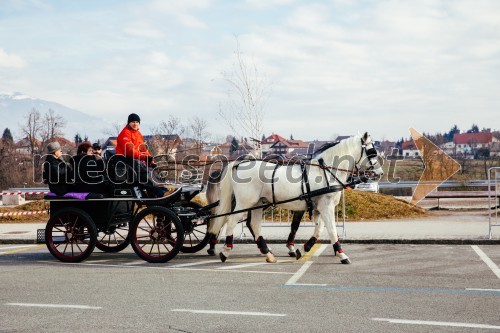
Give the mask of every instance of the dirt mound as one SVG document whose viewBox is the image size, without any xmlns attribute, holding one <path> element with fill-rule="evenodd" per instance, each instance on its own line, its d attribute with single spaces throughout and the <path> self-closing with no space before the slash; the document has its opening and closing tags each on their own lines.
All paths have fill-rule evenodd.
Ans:
<svg viewBox="0 0 500 333">
<path fill-rule="evenodd" d="M 423 209 L 417 206 L 413 206 L 405 201 L 392 196 L 378 193 L 365 192 L 356 190 L 345 191 L 346 199 L 346 214 L 348 218 L 348 221 L 356 221 L 371 220 L 386 219 L 415 218 L 425 216 L 429 214 Z"/>
<path fill-rule="evenodd" d="M 14 207 L 0 207 L 0 213 L 17 213 L 43 211 L 48 209 L 48 204 L 42 200 L 35 200 L 37 201 L 32 201 L 25 204 Z M 12 223 L 35 222 L 44 222 L 48 220 L 48 213 L 39 213 L 38 214 L 22 215 L 0 216 L 0 223 L 5 222 Z"/>
</svg>

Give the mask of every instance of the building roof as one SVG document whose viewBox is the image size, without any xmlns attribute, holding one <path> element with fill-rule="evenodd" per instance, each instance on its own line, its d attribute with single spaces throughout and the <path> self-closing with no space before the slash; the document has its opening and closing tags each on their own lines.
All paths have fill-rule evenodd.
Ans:
<svg viewBox="0 0 500 333">
<path fill-rule="evenodd" d="M 308 143 L 305 142 L 301 140 L 280 140 L 272 145 L 271 148 L 273 148 L 280 143 L 281 143 L 287 147 L 288 148 L 308 148 Z"/>
<path fill-rule="evenodd" d="M 484 133 L 468 133 L 454 134 L 453 138 L 453 142 L 456 144 L 484 143 L 488 143 L 492 142 L 493 136 L 491 132 L 486 132 Z"/>
<path fill-rule="evenodd" d="M 417 149 L 413 141 L 406 141 L 402 143 L 401 148 L 404 150 L 413 150 Z"/>
<path fill-rule="evenodd" d="M 262 140 L 261 144 L 270 144 L 275 143 L 279 141 L 286 141 L 286 139 L 281 136 L 277 134 L 273 134 Z"/>
</svg>

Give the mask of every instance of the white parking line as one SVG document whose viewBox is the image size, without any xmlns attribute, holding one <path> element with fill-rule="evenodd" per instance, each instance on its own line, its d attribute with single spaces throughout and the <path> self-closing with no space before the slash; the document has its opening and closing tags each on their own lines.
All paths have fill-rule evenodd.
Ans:
<svg viewBox="0 0 500 333">
<path fill-rule="evenodd" d="M 193 266 L 206 264 L 211 263 L 217 263 L 221 261 L 219 260 L 210 260 L 206 261 L 203 261 L 195 262 L 180 264 L 175 264 L 167 267 L 171 268 L 175 268 L 188 267 Z"/>
<path fill-rule="evenodd" d="M 286 285 L 294 285 L 298 281 L 311 265 L 312 265 L 313 261 L 306 261 L 301 267 L 285 284 Z"/>
<path fill-rule="evenodd" d="M 40 245 L 29 245 L 27 246 L 20 246 L 8 247 L 0 248 L 0 255 L 11 254 L 17 253 L 19 252 L 23 252 L 39 246 Z M 2 251 L 7 249 L 11 249 L 7 251 Z"/>
<path fill-rule="evenodd" d="M 500 292 L 500 289 L 490 289 L 474 288 L 466 288 L 466 290 L 479 291 L 491 291 Z"/>
<path fill-rule="evenodd" d="M 227 270 L 236 269 L 244 267 L 249 267 L 253 266 L 264 265 L 269 264 L 266 262 L 260 262 L 256 263 L 250 263 L 235 265 L 231 266 L 227 266 L 218 268 L 216 269 L 223 270 Z"/>
<path fill-rule="evenodd" d="M 115 264 L 117 265 L 107 264 L 98 264 L 76 263 L 68 263 L 53 261 L 47 261 L 39 260 L 38 262 L 47 264 L 60 265 L 96 266 L 99 267 L 120 268 L 139 269 L 167 270 L 194 271 L 219 272 L 244 273 L 267 274 L 289 275 L 293 275 L 294 273 L 287 272 L 265 271 L 258 271 L 236 270 L 229 270 L 223 271 L 215 269 L 193 268 L 188 268 L 182 267 L 178 268 L 166 267 L 151 266 L 137 265 L 123 265 Z"/>
<path fill-rule="evenodd" d="M 91 309 L 93 310 L 102 309 L 102 307 L 98 307 L 81 305 L 76 305 L 56 304 L 43 304 L 23 303 L 7 303 L 4 305 L 11 306 L 31 307 L 52 308 L 61 308 L 82 309 Z"/>
<path fill-rule="evenodd" d="M 39 245 L 20 245 L 16 246 L 2 247 L 0 247 L 0 251 L 14 249 L 23 248 L 36 247 Z"/>
<path fill-rule="evenodd" d="M 372 318 L 372 320 L 379 321 L 385 321 L 390 323 L 401 324 L 419 325 L 438 326 L 454 327 L 473 328 L 494 329 L 499 330 L 500 326 L 491 325 L 485 324 L 461 323 L 457 322 L 446 322 L 432 321 L 410 320 L 399 319 L 381 318 Z"/>
<path fill-rule="evenodd" d="M 482 251 L 479 247 L 475 245 L 470 245 L 479 256 L 487 265 L 500 280 L 500 270 L 498 266 Z"/>
<path fill-rule="evenodd" d="M 204 310 L 182 309 L 173 309 L 170 311 L 177 312 L 186 312 L 198 314 L 213 314 L 232 315 L 236 315 L 257 316 L 266 316 L 281 317 L 288 316 L 285 314 L 276 314 L 264 312 L 253 312 L 231 311 L 226 311 Z"/>
<path fill-rule="evenodd" d="M 128 263 L 124 263 L 121 265 L 141 265 L 146 263 L 146 261 L 142 260 L 134 260 L 136 261 L 126 262 Z"/>
</svg>

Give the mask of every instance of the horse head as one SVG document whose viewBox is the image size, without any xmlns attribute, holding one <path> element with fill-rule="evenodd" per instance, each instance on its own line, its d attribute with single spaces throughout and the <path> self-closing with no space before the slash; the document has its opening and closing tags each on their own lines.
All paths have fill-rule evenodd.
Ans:
<svg viewBox="0 0 500 333">
<path fill-rule="evenodd" d="M 379 160 L 379 154 L 374 146 L 373 141 L 366 131 L 361 137 L 361 152 L 360 157 L 357 163 L 359 167 L 361 167 L 365 173 L 372 173 L 375 177 L 379 178 L 383 176 L 384 172 L 383 173 L 382 165 Z"/>
</svg>

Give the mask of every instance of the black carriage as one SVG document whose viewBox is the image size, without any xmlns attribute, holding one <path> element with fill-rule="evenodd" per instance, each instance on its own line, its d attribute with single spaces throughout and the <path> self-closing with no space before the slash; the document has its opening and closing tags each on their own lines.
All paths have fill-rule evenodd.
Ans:
<svg viewBox="0 0 500 333">
<path fill-rule="evenodd" d="M 166 262 L 175 257 L 178 252 L 194 253 L 204 248 L 209 241 L 205 216 L 199 204 L 190 200 L 202 190 L 200 186 L 179 187 L 166 197 L 152 198 L 147 196 L 147 191 L 138 184 L 133 169 L 125 163 L 114 163 L 112 175 L 108 174 L 110 179 L 109 193 L 102 195 L 88 195 L 84 198 L 79 198 L 52 196 L 46 196 L 45 200 L 50 203 L 50 217 L 45 230 L 45 241 L 51 255 L 64 262 L 79 262 L 89 257 L 95 247 L 105 252 L 119 252 L 131 244 L 135 253 L 144 260 L 155 263 Z M 75 197 L 83 196 L 81 193 L 75 193 Z"/>
</svg>

